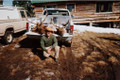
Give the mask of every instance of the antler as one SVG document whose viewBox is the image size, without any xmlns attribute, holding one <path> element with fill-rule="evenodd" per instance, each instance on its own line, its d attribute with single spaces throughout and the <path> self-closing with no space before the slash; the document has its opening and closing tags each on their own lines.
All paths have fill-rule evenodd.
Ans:
<svg viewBox="0 0 120 80">
<path fill-rule="evenodd" d="M 46 19 L 48 15 L 48 13 L 46 13 L 46 15 L 42 22 L 41 22 L 39 26 L 41 26 Z"/>
</svg>

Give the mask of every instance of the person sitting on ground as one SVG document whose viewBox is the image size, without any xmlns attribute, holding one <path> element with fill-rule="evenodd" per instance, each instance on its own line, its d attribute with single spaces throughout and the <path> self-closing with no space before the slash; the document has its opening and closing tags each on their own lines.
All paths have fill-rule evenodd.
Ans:
<svg viewBox="0 0 120 80">
<path fill-rule="evenodd" d="M 46 58 L 50 56 L 52 50 L 56 51 L 55 52 L 55 61 L 57 62 L 58 61 L 59 53 L 59 48 L 61 47 L 58 46 L 58 42 L 56 38 L 52 33 L 53 31 L 51 27 L 47 27 L 45 30 L 45 35 L 42 36 L 40 41 L 40 45 L 43 51 L 44 58 L 45 56 Z"/>
</svg>

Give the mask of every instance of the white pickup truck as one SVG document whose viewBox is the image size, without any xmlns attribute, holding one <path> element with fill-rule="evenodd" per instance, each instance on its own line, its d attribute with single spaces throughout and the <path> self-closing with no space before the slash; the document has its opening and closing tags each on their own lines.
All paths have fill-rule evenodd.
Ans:
<svg viewBox="0 0 120 80">
<path fill-rule="evenodd" d="M 4 42 L 6 44 L 10 44 L 13 40 L 13 34 L 19 32 L 26 30 L 26 25 L 28 24 L 27 21 L 27 15 L 26 10 L 23 9 L 25 8 L 20 7 L 6 6 L 0 6 L 0 36 Z"/>
<path fill-rule="evenodd" d="M 51 20 L 53 20 L 54 25 L 55 25 L 59 26 L 64 25 L 67 32 L 62 35 L 64 36 L 62 36 L 55 34 L 54 35 L 58 38 L 62 38 L 63 40 L 63 38 L 67 40 L 68 40 L 68 37 L 70 39 L 72 37 L 74 24 L 73 24 L 70 12 L 68 11 L 70 10 L 64 9 L 52 8 L 48 8 L 44 10 L 42 14 L 41 16 L 40 14 L 40 18 L 31 20 L 29 20 L 34 23 L 30 23 L 29 24 L 28 32 L 26 34 L 30 39 L 31 37 L 34 38 L 38 36 L 41 36 L 41 34 L 33 32 L 32 29 L 35 25 L 36 24 L 32 24 L 35 23 L 39 23 L 45 19 L 45 21 L 42 23 L 45 25 L 50 25 L 51 24 Z M 47 14 L 47 18 L 46 15 L 46 13 Z M 45 18 L 46 16 L 46 19 Z"/>
</svg>

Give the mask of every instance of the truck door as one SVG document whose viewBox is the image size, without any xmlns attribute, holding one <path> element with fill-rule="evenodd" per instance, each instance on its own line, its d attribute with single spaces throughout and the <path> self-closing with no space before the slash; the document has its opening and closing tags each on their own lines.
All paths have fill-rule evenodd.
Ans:
<svg viewBox="0 0 120 80">
<path fill-rule="evenodd" d="M 21 26 L 20 25 L 21 29 L 25 30 L 26 28 L 26 16 L 27 18 L 25 11 L 26 10 L 21 10 L 20 13 L 22 21 Z"/>
</svg>

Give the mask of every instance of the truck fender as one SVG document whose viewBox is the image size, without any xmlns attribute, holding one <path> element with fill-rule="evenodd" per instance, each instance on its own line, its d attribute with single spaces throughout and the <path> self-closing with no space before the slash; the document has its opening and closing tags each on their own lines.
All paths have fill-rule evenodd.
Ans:
<svg viewBox="0 0 120 80">
<path fill-rule="evenodd" d="M 8 31 L 12 31 L 14 34 L 14 28 L 9 26 L 7 26 L 4 31 L 4 36 L 5 34 L 5 32 Z"/>
</svg>

